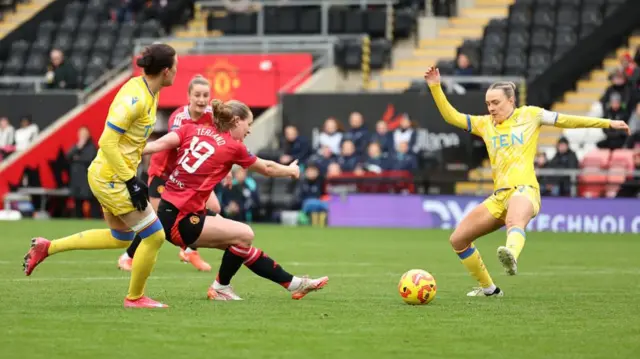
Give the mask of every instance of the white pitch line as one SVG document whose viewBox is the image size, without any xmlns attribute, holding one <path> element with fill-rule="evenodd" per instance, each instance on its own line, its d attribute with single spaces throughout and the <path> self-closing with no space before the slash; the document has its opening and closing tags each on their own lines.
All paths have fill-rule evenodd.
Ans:
<svg viewBox="0 0 640 359">
<path fill-rule="evenodd" d="M 573 276 L 615 275 L 640 275 L 640 269 L 636 270 L 609 270 L 579 271 L 571 272 L 567 271 L 561 272 L 527 272 L 519 273 L 518 276 L 534 277 L 543 277 L 564 275 Z M 25 278 L 0 278 L 0 282 L 17 282 L 40 281 L 102 281 L 129 280 L 128 276 L 85 277 L 36 277 Z M 402 273 L 392 272 L 385 272 L 381 273 L 353 273 L 327 274 L 331 278 L 352 278 L 399 277 Z M 150 276 L 150 280 L 174 280 L 197 279 L 208 278 L 204 274 L 201 275 Z M 470 275 L 462 271 L 458 272 L 452 272 L 434 273 L 434 277 L 466 277 Z"/>
</svg>

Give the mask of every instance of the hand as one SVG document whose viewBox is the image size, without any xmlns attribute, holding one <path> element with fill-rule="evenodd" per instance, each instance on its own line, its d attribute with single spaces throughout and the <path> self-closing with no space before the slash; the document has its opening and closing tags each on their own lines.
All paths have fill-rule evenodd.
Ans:
<svg viewBox="0 0 640 359">
<path fill-rule="evenodd" d="M 631 135 L 630 129 L 627 124 L 623 121 L 617 120 L 613 120 L 611 121 L 610 122 L 610 128 L 612 129 L 619 130 L 623 130 L 628 134 L 626 135 Z"/>
<path fill-rule="evenodd" d="M 140 180 L 137 176 L 135 176 L 125 182 L 131 198 L 132 203 L 135 208 L 141 212 L 145 210 L 148 204 L 148 188 L 145 183 Z"/>
<path fill-rule="evenodd" d="M 285 154 L 280 157 L 280 163 L 283 164 L 288 164 L 292 161 L 292 157 L 288 155 Z"/>
<path fill-rule="evenodd" d="M 288 165 L 292 170 L 291 178 L 298 179 L 300 176 L 300 169 L 298 165 L 298 161 L 297 159 L 292 162 L 292 163 Z"/>
<path fill-rule="evenodd" d="M 425 73 L 424 78 L 428 85 L 439 85 L 440 83 L 440 76 L 439 69 L 438 69 L 434 67 L 429 67 Z"/>
</svg>

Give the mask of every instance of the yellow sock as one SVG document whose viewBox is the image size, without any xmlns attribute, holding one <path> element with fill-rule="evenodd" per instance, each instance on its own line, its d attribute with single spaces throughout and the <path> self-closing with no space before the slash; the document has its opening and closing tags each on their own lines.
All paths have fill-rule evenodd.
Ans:
<svg viewBox="0 0 640 359">
<path fill-rule="evenodd" d="M 320 212 L 319 215 L 320 227 L 325 227 L 326 223 L 327 212 Z"/>
<path fill-rule="evenodd" d="M 319 217 L 317 212 L 312 212 L 311 215 L 311 222 L 314 227 L 319 225 Z"/>
<path fill-rule="evenodd" d="M 129 289 L 127 299 L 132 300 L 138 299 L 144 295 L 146 282 L 154 267 L 157 259 L 158 252 L 165 240 L 165 232 L 157 219 L 148 229 L 156 229 L 152 234 L 148 235 L 144 233 L 147 230 L 143 230 L 140 235 L 143 239 L 136 251 L 132 264 L 132 268 Z M 159 226 L 159 230 L 155 224 L 156 222 Z"/>
<path fill-rule="evenodd" d="M 52 241 L 48 250 L 48 254 L 51 255 L 61 252 L 72 250 L 84 250 L 107 249 L 127 248 L 136 234 L 132 232 L 119 232 L 108 229 L 95 229 L 73 234 L 73 235 Z"/>
<path fill-rule="evenodd" d="M 507 232 L 507 236 L 506 247 L 510 249 L 517 260 L 524 246 L 526 238 L 525 232 L 522 228 L 514 226 L 510 228 Z"/>
<path fill-rule="evenodd" d="M 493 286 L 493 281 L 486 268 L 479 252 L 472 243 L 470 246 L 465 249 L 461 251 L 456 251 L 463 264 L 467 269 L 472 276 L 478 281 L 481 287 L 486 288 Z"/>
</svg>

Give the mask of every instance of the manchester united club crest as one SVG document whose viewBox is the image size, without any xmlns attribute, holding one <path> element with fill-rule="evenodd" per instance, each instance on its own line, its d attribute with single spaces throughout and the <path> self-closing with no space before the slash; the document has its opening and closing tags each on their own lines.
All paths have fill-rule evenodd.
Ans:
<svg viewBox="0 0 640 359">
<path fill-rule="evenodd" d="M 191 224 L 196 225 L 200 222 L 200 218 L 199 217 L 194 215 L 195 216 L 191 216 L 190 219 Z"/>
<path fill-rule="evenodd" d="M 162 194 L 164 192 L 165 188 L 165 186 L 161 185 L 157 187 L 157 190 L 159 194 Z"/>
<path fill-rule="evenodd" d="M 226 101 L 230 100 L 234 97 L 235 91 L 241 84 L 238 74 L 238 69 L 226 59 L 217 60 L 213 65 L 208 66 L 206 70 L 206 76 L 213 86 L 213 92 L 212 97 L 216 98 L 222 101 Z"/>
</svg>

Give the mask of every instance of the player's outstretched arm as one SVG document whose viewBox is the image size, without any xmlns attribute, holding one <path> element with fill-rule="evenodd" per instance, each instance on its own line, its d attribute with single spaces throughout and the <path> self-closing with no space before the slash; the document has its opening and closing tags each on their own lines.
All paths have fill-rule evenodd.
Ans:
<svg viewBox="0 0 640 359">
<path fill-rule="evenodd" d="M 291 177 L 296 179 L 299 178 L 300 170 L 298 164 L 298 160 L 293 161 L 290 165 L 286 166 L 269 160 L 258 158 L 252 165 L 248 167 L 249 170 L 257 172 L 265 176 L 274 177 Z"/>
<path fill-rule="evenodd" d="M 159 152 L 166 150 L 178 148 L 180 145 L 180 139 L 179 135 L 175 132 L 170 132 L 159 139 L 155 141 L 147 143 L 143 151 L 143 155 L 151 154 Z"/>
<path fill-rule="evenodd" d="M 569 115 L 557 113 L 555 116 L 543 116 L 543 124 L 550 125 L 561 128 L 609 128 L 626 131 L 630 135 L 630 130 L 627 124 L 623 121 L 598 118 L 581 116 Z M 549 114 L 551 112 L 545 112 L 545 114 Z"/>
<path fill-rule="evenodd" d="M 470 120 L 467 115 L 462 114 L 455 109 L 448 101 L 441 87 L 439 69 L 433 67 L 429 67 L 424 76 L 425 80 L 429 87 L 430 91 L 439 110 L 445 121 L 455 126 L 465 130 L 470 131 Z"/>
</svg>

